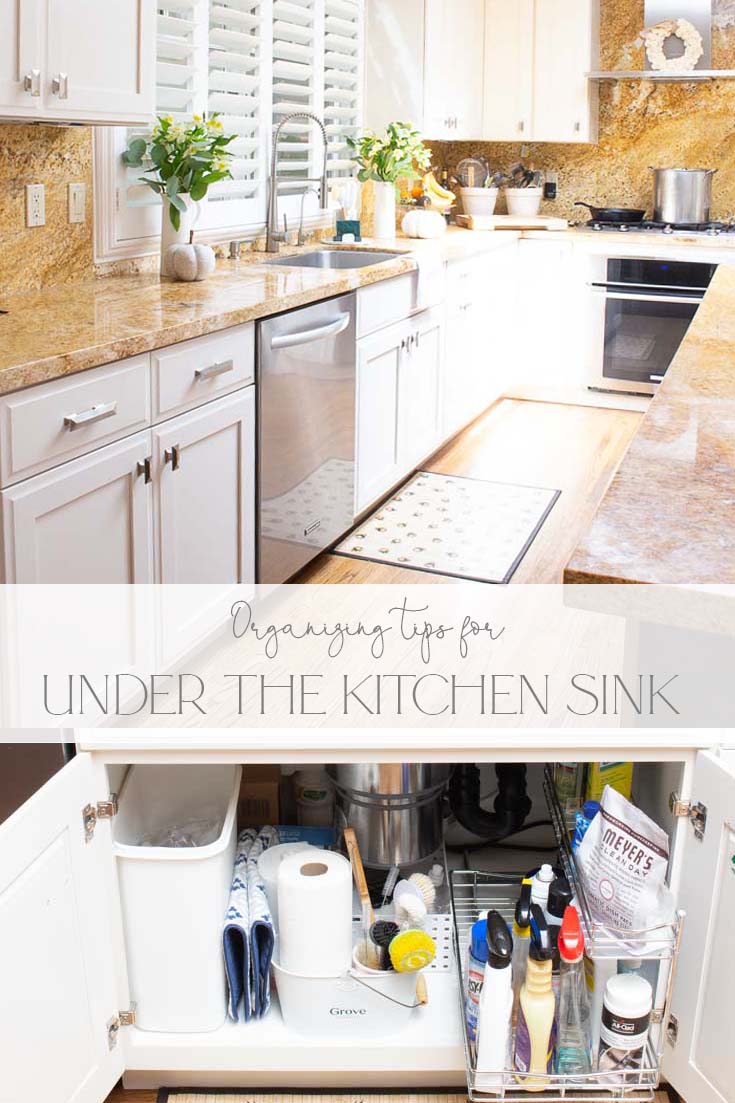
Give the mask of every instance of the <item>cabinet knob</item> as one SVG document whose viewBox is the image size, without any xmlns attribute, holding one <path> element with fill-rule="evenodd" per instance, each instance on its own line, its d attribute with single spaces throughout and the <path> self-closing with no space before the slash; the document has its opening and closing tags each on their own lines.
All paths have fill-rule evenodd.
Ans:
<svg viewBox="0 0 735 1103">
<path fill-rule="evenodd" d="M 180 466 L 180 446 L 175 443 L 172 447 L 164 450 L 164 463 L 170 463 L 173 471 L 178 470 Z"/>
<path fill-rule="evenodd" d="M 144 477 L 144 481 L 147 485 L 152 481 L 151 466 L 151 457 L 147 457 L 143 460 L 136 463 L 136 474 Z"/>
<path fill-rule="evenodd" d="M 581 131 L 581 124 L 578 120 L 574 125 L 574 131 L 578 133 Z"/>
<path fill-rule="evenodd" d="M 41 93 L 41 74 L 40 69 L 33 69 L 24 75 L 23 82 L 23 89 L 33 97 L 40 97 Z"/>
<path fill-rule="evenodd" d="M 524 120 L 520 120 L 518 124 L 518 129 L 521 134 L 525 131 L 525 122 Z"/>
<path fill-rule="evenodd" d="M 51 89 L 53 94 L 58 96 L 59 99 L 68 99 L 68 75 L 65 73 L 54 74 L 51 83 Z"/>
</svg>

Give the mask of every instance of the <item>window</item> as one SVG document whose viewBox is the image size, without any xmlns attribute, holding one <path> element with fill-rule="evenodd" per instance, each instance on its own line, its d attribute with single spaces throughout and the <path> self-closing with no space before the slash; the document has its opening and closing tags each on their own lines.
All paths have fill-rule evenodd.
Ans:
<svg viewBox="0 0 735 1103">
<path fill-rule="evenodd" d="M 360 126 L 362 103 L 363 0 L 166 0 L 157 6 L 156 110 L 184 120 L 197 112 L 220 112 L 227 132 L 238 134 L 230 148 L 235 155 L 232 166 L 233 178 L 211 187 L 197 218 L 197 229 L 214 240 L 257 233 L 265 223 L 272 126 L 294 111 L 307 110 L 324 119 L 328 136 L 328 165 L 330 178 L 353 174 L 345 138 Z M 95 133 L 96 249 L 98 261 L 156 252 L 160 231 L 160 199 L 139 180 L 140 170 L 126 168 L 119 157 L 134 131 L 111 127 Z M 280 211 L 296 218 L 303 193 L 321 173 L 322 143 L 315 126 L 306 120 L 295 120 L 283 128 L 278 153 Z M 316 194 L 305 196 L 305 211 L 312 216 L 319 208 Z"/>
</svg>

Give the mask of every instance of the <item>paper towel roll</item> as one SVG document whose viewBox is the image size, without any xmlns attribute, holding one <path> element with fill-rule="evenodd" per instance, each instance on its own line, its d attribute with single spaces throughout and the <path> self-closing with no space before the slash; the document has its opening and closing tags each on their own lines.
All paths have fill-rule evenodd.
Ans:
<svg viewBox="0 0 735 1103">
<path fill-rule="evenodd" d="M 312 977 L 339 976 L 350 968 L 352 949 L 352 880 L 350 864 L 341 854 L 313 848 L 311 852 L 293 854 L 284 859 L 278 870 L 278 896 L 279 930 L 278 960 L 281 967 L 291 972 Z"/>
<path fill-rule="evenodd" d="M 278 923 L 278 900 L 277 893 L 278 871 L 284 859 L 293 854 L 309 850 L 318 849 L 305 841 L 291 842 L 267 848 L 258 859 L 258 872 L 263 881 L 274 924 L 277 931 Z"/>
</svg>

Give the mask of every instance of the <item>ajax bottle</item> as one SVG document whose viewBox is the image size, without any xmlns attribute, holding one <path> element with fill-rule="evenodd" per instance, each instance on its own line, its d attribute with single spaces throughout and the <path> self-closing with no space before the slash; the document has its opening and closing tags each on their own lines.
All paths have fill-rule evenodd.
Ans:
<svg viewBox="0 0 735 1103">
<path fill-rule="evenodd" d="M 525 979 L 520 994 L 514 1057 L 514 1066 L 519 1084 L 526 1090 L 532 1091 L 544 1087 L 548 1082 L 548 1074 L 552 1072 L 555 1041 L 555 1022 L 556 1000 L 552 988 L 552 963 L 553 951 L 549 931 L 541 908 L 536 904 L 531 904 L 531 938 Z"/>
</svg>

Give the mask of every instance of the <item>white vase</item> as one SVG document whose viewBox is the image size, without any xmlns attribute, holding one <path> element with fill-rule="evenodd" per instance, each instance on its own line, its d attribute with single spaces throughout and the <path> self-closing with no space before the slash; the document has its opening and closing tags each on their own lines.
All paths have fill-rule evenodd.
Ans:
<svg viewBox="0 0 735 1103">
<path fill-rule="evenodd" d="M 196 223 L 199 213 L 199 205 L 187 194 L 182 194 L 181 198 L 186 206 L 186 210 L 180 213 L 180 222 L 178 230 L 172 224 L 170 218 L 170 200 L 164 196 L 162 206 L 161 249 L 161 262 L 160 267 L 161 275 L 174 276 L 167 255 L 167 250 L 174 244 L 188 243 L 190 234 Z"/>
<path fill-rule="evenodd" d="M 394 184 L 389 182 L 375 181 L 374 186 L 374 238 L 388 241 L 396 238 L 396 193 Z"/>
</svg>

